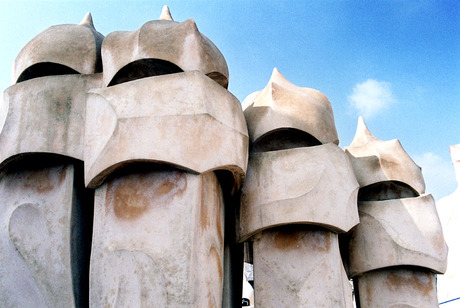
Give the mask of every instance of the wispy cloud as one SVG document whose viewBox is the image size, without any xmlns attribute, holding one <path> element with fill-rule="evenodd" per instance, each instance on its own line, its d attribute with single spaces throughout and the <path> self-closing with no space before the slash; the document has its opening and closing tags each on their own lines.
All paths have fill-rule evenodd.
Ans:
<svg viewBox="0 0 460 308">
<path fill-rule="evenodd" d="M 413 157 L 414 161 L 422 168 L 422 173 L 424 177 L 426 185 L 426 192 L 432 194 L 435 198 L 437 200 L 450 194 L 456 189 L 456 181 L 454 169 L 452 162 L 444 159 L 440 156 L 430 152 L 428 152 L 421 155 L 417 155 Z"/>
<path fill-rule="evenodd" d="M 378 81 L 373 79 L 369 79 L 364 82 L 357 84 L 353 89 L 352 94 L 348 98 L 349 101 L 352 107 L 356 109 L 360 115 L 364 116 L 365 118 L 369 118 L 377 114 L 384 109 L 390 104 L 394 102 L 395 100 L 392 93 L 391 86 L 390 82 Z"/>
</svg>

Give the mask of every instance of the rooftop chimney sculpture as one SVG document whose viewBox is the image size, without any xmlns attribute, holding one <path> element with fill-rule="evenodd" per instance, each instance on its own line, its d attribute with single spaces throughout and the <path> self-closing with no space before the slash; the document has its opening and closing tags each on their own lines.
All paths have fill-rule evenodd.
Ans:
<svg viewBox="0 0 460 308">
<path fill-rule="evenodd" d="M 354 280 L 356 296 L 360 307 L 394 307 L 398 306 L 417 307 L 438 307 L 435 279 L 435 273 L 444 273 L 446 269 L 447 247 L 444 241 L 441 225 L 436 210 L 434 197 L 425 194 L 425 184 L 420 169 L 405 152 L 398 140 L 386 141 L 379 140 L 370 133 L 361 117 L 360 117 L 356 134 L 350 146 L 345 149 L 351 160 L 360 188 L 358 203 L 360 222 L 351 234 L 349 245 L 349 274 Z"/>
<path fill-rule="evenodd" d="M 350 161 L 344 152 L 337 146 L 338 140 L 331 106 L 326 97 L 318 91 L 293 85 L 280 74 L 276 67 L 266 88 L 248 97 L 243 103 L 251 144 L 248 172 L 241 200 L 241 240 L 251 239 L 253 246 L 255 297 L 255 305 L 261 307 L 352 307 L 352 294 L 340 255 L 338 233 L 347 232 L 359 222 L 356 201 L 358 186 Z"/>
<path fill-rule="evenodd" d="M 163 11 L 161 19 L 148 22 L 136 31 L 110 33 L 102 44 L 103 86 L 88 91 L 85 139 L 85 179 L 88 186 L 95 189 L 95 204 L 90 281 L 90 304 L 96 306 L 183 307 L 221 307 L 223 299 L 225 207 L 234 206 L 224 199 L 226 189 L 240 190 L 246 169 L 248 140 L 247 129 L 239 101 L 227 91 L 228 71 L 225 60 L 217 48 L 199 32 L 194 20 L 176 23 L 167 11 Z M 223 187 L 219 174 L 231 178 L 232 185 Z"/>
<path fill-rule="evenodd" d="M 361 119 L 354 142 L 344 151 L 340 149 L 332 108 L 327 98 L 317 90 L 295 86 L 274 69 L 267 87 L 247 97 L 242 105 L 228 90 L 229 74 L 226 60 L 216 46 L 200 32 L 192 19 L 176 23 L 165 5 L 159 19 L 147 22 L 137 30 L 112 32 L 105 37 L 96 31 L 89 13 L 79 25 L 60 25 L 51 27 L 36 36 L 18 54 L 12 72 L 13 85 L 4 90 L 0 109 L 0 307 L 240 307 L 242 294 L 243 244 L 251 248 L 254 264 L 255 300 L 258 307 L 352 307 L 352 292 L 347 273 L 353 278 L 359 307 L 436 306 L 435 273 L 445 272 L 447 251 L 433 198 L 424 194 L 425 186 L 419 169 L 397 141 L 383 142 L 372 136 Z"/>
<path fill-rule="evenodd" d="M 89 13 L 79 25 L 61 25 L 51 27 L 38 35 L 25 46 L 16 58 L 13 69 L 13 85 L 4 91 L 1 109 L 0 156 L 0 218 L 0 298 L 1 306 L 28 307 L 49 306 L 83 306 L 88 304 L 88 282 L 92 218 L 92 192 L 85 189 L 83 178 L 83 148 L 86 96 L 87 90 L 99 86 L 101 79 L 101 62 L 100 49 L 104 37 L 96 31 Z"/>
</svg>

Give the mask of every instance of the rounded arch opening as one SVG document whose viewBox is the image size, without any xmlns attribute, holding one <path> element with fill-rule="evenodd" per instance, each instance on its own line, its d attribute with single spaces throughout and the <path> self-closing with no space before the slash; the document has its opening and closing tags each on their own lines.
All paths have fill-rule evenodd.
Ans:
<svg viewBox="0 0 460 308">
<path fill-rule="evenodd" d="M 409 185 L 405 183 L 397 181 L 384 181 L 382 182 L 374 183 L 361 188 L 358 193 L 358 201 L 379 201 L 395 199 L 408 198 L 418 197 L 419 193 L 413 188 Z"/>
<path fill-rule="evenodd" d="M 38 63 L 33 65 L 29 67 L 21 73 L 16 82 L 19 83 L 28 80 L 41 77 L 50 76 L 60 75 L 77 74 L 81 74 L 73 69 L 67 66 L 61 64 L 49 62 L 44 62 L 42 63 Z"/>
<path fill-rule="evenodd" d="M 222 74 L 218 72 L 212 72 L 207 74 L 206 74 L 209 78 L 213 80 L 226 89 L 228 88 L 228 78 Z"/>
<path fill-rule="evenodd" d="M 303 131 L 293 128 L 281 128 L 276 130 L 269 132 L 265 134 L 256 140 L 252 145 L 251 152 L 265 152 L 272 151 L 289 149 L 293 148 L 306 147 L 317 146 L 323 144 L 313 136 Z"/>
<path fill-rule="evenodd" d="M 126 82 L 148 77 L 183 72 L 183 70 L 178 66 L 171 62 L 159 59 L 141 59 L 136 61 L 135 61 L 128 64 L 119 70 L 112 79 L 108 85 L 108 86 L 112 86 Z"/>
</svg>

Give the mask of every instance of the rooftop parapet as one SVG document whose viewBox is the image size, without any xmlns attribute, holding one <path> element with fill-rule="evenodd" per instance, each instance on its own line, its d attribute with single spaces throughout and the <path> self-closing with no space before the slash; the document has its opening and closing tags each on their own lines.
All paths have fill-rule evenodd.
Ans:
<svg viewBox="0 0 460 308">
<path fill-rule="evenodd" d="M 19 53 L 13 65 L 12 78 L 12 84 L 19 82 L 38 77 L 53 75 L 74 74 L 91 74 L 103 71 L 100 52 L 102 43 L 104 36 L 95 30 L 91 16 L 88 12 L 80 24 L 68 24 L 53 26 L 40 33 L 29 42 L 26 45 Z"/>
</svg>

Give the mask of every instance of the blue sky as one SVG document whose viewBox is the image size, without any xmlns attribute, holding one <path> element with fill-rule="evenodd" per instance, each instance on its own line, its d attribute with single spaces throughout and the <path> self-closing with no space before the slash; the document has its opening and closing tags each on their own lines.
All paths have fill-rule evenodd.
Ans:
<svg viewBox="0 0 460 308">
<path fill-rule="evenodd" d="M 11 1 L 0 0 L 0 90 L 10 86 L 11 67 L 16 56 L 24 45 L 36 35 L 50 26 L 58 24 L 80 23 L 86 12 L 91 11 L 96 29 L 104 35 L 116 30 L 136 30 L 145 22 L 159 17 L 163 4 L 168 5 L 175 20 L 180 22 L 193 17 L 200 31 L 213 41 L 226 58 L 230 73 L 229 89 L 241 102 L 248 95 L 265 87 L 275 66 L 294 85 L 314 88 L 324 93 L 330 100 L 333 108 L 341 147 L 349 145 L 354 135 L 359 115 L 363 115 L 371 132 L 381 140 L 399 139 L 405 149 L 422 168 L 427 184 L 427 191 L 438 199 L 451 193 L 457 187 L 449 153 L 449 146 L 460 142 L 460 1 L 403 0 L 369 1 L 264 1 L 252 0 L 214 1 Z"/>
</svg>

